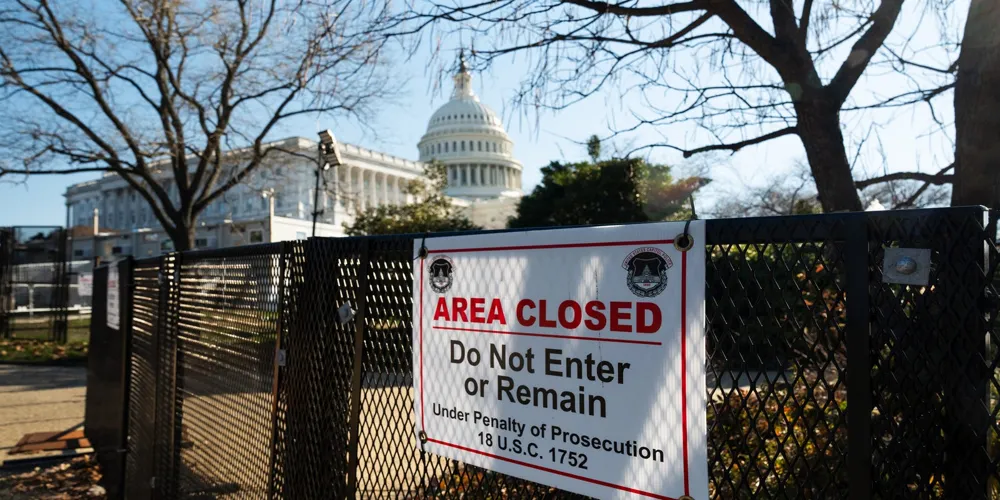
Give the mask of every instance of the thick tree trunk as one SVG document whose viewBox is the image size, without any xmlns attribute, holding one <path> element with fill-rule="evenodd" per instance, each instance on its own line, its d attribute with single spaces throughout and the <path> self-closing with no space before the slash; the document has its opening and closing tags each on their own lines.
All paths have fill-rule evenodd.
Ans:
<svg viewBox="0 0 1000 500">
<path fill-rule="evenodd" d="M 822 99 L 798 101 L 795 106 L 797 117 L 798 134 L 805 148 L 808 162 L 816 184 L 819 200 L 824 212 L 859 211 L 863 209 L 854 181 L 847 156 L 837 106 Z"/>
<path fill-rule="evenodd" d="M 956 146 L 955 179 L 952 198 L 952 206 L 979 205 L 1000 209 L 1000 27 L 1000 3 L 995 0 L 972 0 L 959 59 L 955 92 Z"/>
<path fill-rule="evenodd" d="M 168 234 L 172 240 L 175 251 L 184 251 L 193 249 L 195 240 L 195 230 L 196 226 L 195 221 L 188 221 L 183 223 L 177 222 L 177 228 L 172 231 L 168 231 Z"/>
</svg>

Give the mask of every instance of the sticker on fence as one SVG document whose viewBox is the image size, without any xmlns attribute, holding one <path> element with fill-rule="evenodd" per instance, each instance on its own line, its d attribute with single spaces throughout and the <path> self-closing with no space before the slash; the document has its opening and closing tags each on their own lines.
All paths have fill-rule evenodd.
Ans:
<svg viewBox="0 0 1000 500">
<path fill-rule="evenodd" d="M 92 296 L 93 292 L 93 277 L 92 273 L 81 273 L 78 277 L 78 297 L 88 297 Z"/>
<path fill-rule="evenodd" d="M 106 303 L 106 315 L 108 328 L 119 330 L 120 325 L 119 282 L 119 274 L 117 264 L 113 264 L 108 269 Z"/>
<path fill-rule="evenodd" d="M 695 220 L 685 229 L 696 243 L 684 252 L 684 222 L 456 236 L 416 240 L 414 251 L 414 386 L 417 439 L 425 451 L 509 475 L 600 498 L 708 499 L 704 319 L 705 260 L 704 223 Z"/>
</svg>

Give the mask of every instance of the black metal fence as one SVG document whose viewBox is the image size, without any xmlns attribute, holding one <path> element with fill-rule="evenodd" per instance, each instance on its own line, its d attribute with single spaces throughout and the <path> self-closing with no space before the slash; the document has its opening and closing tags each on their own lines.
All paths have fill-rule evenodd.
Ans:
<svg viewBox="0 0 1000 500">
<path fill-rule="evenodd" d="M 996 247 L 981 208 L 707 221 L 708 470 L 713 498 L 1000 498 L 999 354 L 996 348 Z M 124 450 L 124 463 L 106 461 L 127 497 L 312 498 L 372 497 L 413 498 L 556 498 L 571 494 L 422 453 L 414 435 L 411 338 L 412 236 L 308 240 L 216 251 L 189 252 L 122 264 L 122 302 L 122 330 L 104 329 L 102 274 L 95 274 L 93 342 L 105 335 L 125 373 L 101 367 L 88 382 L 88 429 L 114 427 L 99 449 Z M 892 247 L 927 248 L 933 253 L 928 287 L 883 283 L 883 256 Z M 121 402 L 107 415 L 122 415 L 117 424 L 90 421 L 90 399 Z M 341 324 L 335 310 L 347 301 L 358 312 L 352 322 Z"/>
<path fill-rule="evenodd" d="M 66 342 L 68 326 L 68 306 L 70 299 L 71 270 L 67 258 L 67 231 L 60 227 L 39 227 L 20 226 L 0 229 L 0 338 L 33 338 Z"/>
</svg>

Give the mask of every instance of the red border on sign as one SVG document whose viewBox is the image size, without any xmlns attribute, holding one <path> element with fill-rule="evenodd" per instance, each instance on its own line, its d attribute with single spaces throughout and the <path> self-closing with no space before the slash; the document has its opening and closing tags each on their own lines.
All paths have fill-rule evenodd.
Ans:
<svg viewBox="0 0 1000 500">
<path fill-rule="evenodd" d="M 687 269 L 687 252 L 682 252 L 681 259 L 681 381 L 682 437 L 684 490 L 686 497 L 690 495 L 688 448 L 686 352 Z M 660 500 L 677 500 L 673 498 L 545 467 L 428 437 L 427 441 L 514 464 L 578 480 L 633 493 Z M 674 244 L 672 240 L 659 240 L 586 243 L 466 248 L 428 251 L 428 254 L 484 252 L 568 248 L 579 248 L 646 245 L 661 245 Z M 423 370 L 423 350 L 424 270 L 426 258 L 421 258 L 419 334 L 420 354 L 419 363 L 421 388 L 420 392 L 421 430 L 425 429 L 425 414 Z M 483 333 L 492 333 L 513 334 L 514 332 L 483 331 Z M 572 337 L 551 335 L 550 337 L 580 339 L 583 337 Z M 479 331 L 470 329 L 452 329 L 462 331 Z"/>
</svg>

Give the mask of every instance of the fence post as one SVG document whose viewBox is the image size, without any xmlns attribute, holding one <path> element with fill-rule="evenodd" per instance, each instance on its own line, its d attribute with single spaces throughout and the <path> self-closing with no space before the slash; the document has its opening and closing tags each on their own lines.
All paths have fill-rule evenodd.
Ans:
<svg viewBox="0 0 1000 500">
<path fill-rule="evenodd" d="M 942 295 L 940 303 L 949 309 L 941 313 L 942 326 L 951 324 L 951 355 L 943 356 L 948 365 L 944 384 L 945 437 L 946 441 L 944 481 L 947 499 L 986 499 L 989 479 L 995 473 L 987 450 L 992 418 L 990 414 L 989 383 L 991 376 L 988 347 L 989 327 L 986 321 L 987 297 L 988 241 L 994 236 L 986 231 L 989 225 L 985 209 L 960 209 L 940 225 L 950 230 L 937 235 L 942 262 L 937 263 L 939 273 L 936 285 Z"/>
<path fill-rule="evenodd" d="M 183 263 L 183 252 L 174 252 L 174 264 L 170 289 L 169 304 L 167 312 L 169 337 L 171 341 L 173 370 L 172 371 L 171 411 L 172 423 L 172 450 L 170 474 L 164 478 L 169 480 L 169 490 L 174 498 L 180 496 L 179 486 L 181 462 L 180 456 L 183 442 L 183 393 L 184 385 L 183 362 L 184 352 L 181 348 L 179 330 L 181 279 L 181 274 Z"/>
<path fill-rule="evenodd" d="M 122 422 L 119 434 L 119 450 L 117 463 L 120 464 L 120 473 L 117 486 L 122 497 L 124 496 L 126 476 L 126 455 L 128 447 L 131 384 L 132 372 L 132 348 L 134 297 L 135 284 L 134 279 L 135 259 L 129 256 L 119 264 L 120 301 L 122 308 L 120 315 L 120 351 L 124 357 L 120 367 L 120 376 L 122 381 L 119 397 L 121 401 L 120 417 Z M 66 289 L 68 299 L 68 285 Z"/>
<path fill-rule="evenodd" d="M 363 244 L 359 274 L 358 308 L 354 321 L 353 368 L 351 386 L 350 415 L 349 420 L 348 496 L 353 499 L 356 495 L 358 466 L 359 468 L 359 436 L 361 409 L 361 392 L 363 381 L 364 335 L 366 327 L 367 303 L 369 288 L 369 277 L 371 266 L 371 239 L 366 239 Z"/>
<path fill-rule="evenodd" d="M 154 370 L 156 381 L 154 436 L 154 471 L 150 481 L 154 499 L 168 499 L 177 496 L 173 489 L 176 485 L 174 473 L 175 465 L 175 454 L 179 451 L 175 447 L 175 423 L 177 410 L 176 397 L 177 364 L 176 359 L 176 331 L 174 327 L 175 301 L 177 282 L 178 263 L 177 254 L 170 254 L 162 258 L 159 276 L 158 316 L 154 339 Z"/>
<path fill-rule="evenodd" d="M 279 253 L 277 293 L 277 326 L 273 366 L 271 441 L 270 445 L 268 493 L 267 498 L 277 498 L 281 495 L 277 488 L 278 474 L 277 465 L 280 461 L 284 463 L 277 455 L 285 450 L 278 447 L 279 433 L 279 407 L 282 396 L 283 380 L 283 371 L 287 361 L 284 339 L 284 333 L 288 325 L 287 311 L 285 306 L 290 283 L 287 283 L 290 265 L 289 261 L 293 258 L 292 245 L 288 242 L 281 242 Z"/>
<path fill-rule="evenodd" d="M 68 245 L 68 228 L 59 230 L 59 245 L 53 283 L 53 288 L 49 300 L 50 313 L 53 317 L 51 337 L 53 341 L 65 344 L 68 340 L 68 317 L 69 285 L 70 281 L 68 263 L 70 261 Z"/>
<path fill-rule="evenodd" d="M 853 500 L 871 499 L 872 487 L 872 435 L 871 416 L 873 408 L 873 396 L 871 384 L 870 327 L 870 242 L 867 214 L 859 213 L 849 217 L 844 260 L 846 268 L 846 296 L 847 312 L 846 325 L 848 425 L 848 457 L 849 497 Z"/>
</svg>

